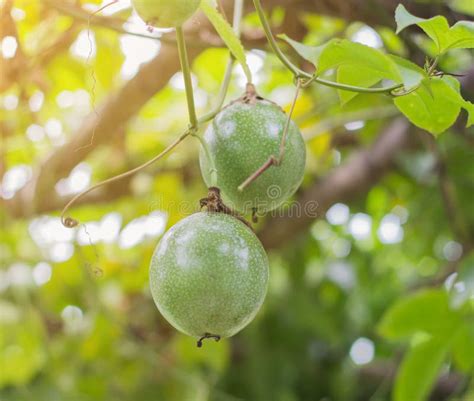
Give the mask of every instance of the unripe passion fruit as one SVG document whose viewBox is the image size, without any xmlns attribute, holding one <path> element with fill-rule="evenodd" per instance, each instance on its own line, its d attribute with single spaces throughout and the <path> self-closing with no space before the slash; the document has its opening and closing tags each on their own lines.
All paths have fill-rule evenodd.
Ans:
<svg viewBox="0 0 474 401">
<path fill-rule="evenodd" d="M 132 4 L 137 13 L 148 25 L 165 28 L 168 27 L 176 27 L 181 25 L 195 13 L 199 6 L 201 0 L 132 0 Z"/>
<path fill-rule="evenodd" d="M 265 252 L 257 237 L 244 223 L 229 215 L 218 213 L 201 212 L 190 216 L 179 222 L 166 233 L 155 250 L 150 267 L 150 286 L 155 303 L 162 314 L 176 329 L 188 335 L 198 337 L 212 336 L 216 338 L 232 336 L 242 329 L 253 319 L 263 302 L 267 290 L 268 274 L 268 260 Z"/>
<path fill-rule="evenodd" d="M 287 116 L 279 106 L 269 101 L 254 96 L 250 101 L 245 98 L 235 101 L 221 111 L 207 130 L 204 136 L 217 170 L 217 182 L 212 184 L 209 162 L 204 151 L 201 151 L 200 158 L 201 171 L 207 186 L 216 186 L 220 188 L 225 204 L 244 213 L 250 213 L 254 209 L 263 212 L 276 208 L 293 195 L 301 183 L 304 174 L 306 154 L 304 141 L 298 128 L 294 122 L 290 123 L 283 160 L 279 166 L 270 167 L 243 191 L 239 191 L 238 187 L 268 160 L 271 155 L 278 157 L 282 137 L 287 120 Z"/>
</svg>

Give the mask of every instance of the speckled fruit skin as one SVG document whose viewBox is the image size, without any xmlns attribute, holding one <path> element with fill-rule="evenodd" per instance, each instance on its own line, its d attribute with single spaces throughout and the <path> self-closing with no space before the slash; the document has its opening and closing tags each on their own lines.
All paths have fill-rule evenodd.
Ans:
<svg viewBox="0 0 474 401">
<path fill-rule="evenodd" d="M 292 121 L 288 133 L 283 163 L 279 167 L 272 166 L 240 193 L 238 186 L 266 162 L 271 155 L 278 156 L 281 140 L 286 122 L 287 116 L 278 105 L 265 100 L 259 100 L 253 104 L 248 104 L 238 101 L 231 104 L 219 113 L 204 135 L 204 139 L 209 148 L 218 172 L 216 186 L 221 189 L 224 202 L 229 206 L 246 214 L 251 213 L 253 208 L 257 208 L 262 213 L 276 208 L 292 196 L 302 182 L 305 167 L 306 153 L 304 141 L 298 127 Z M 200 160 L 201 170 L 204 180 L 208 187 L 212 185 L 209 163 L 205 153 L 201 149 Z"/>
<path fill-rule="evenodd" d="M 165 28 L 168 27 L 176 27 L 181 25 L 195 13 L 200 4 L 200 0 L 132 0 L 132 4 L 137 13 L 146 23 L 152 26 Z"/>
<path fill-rule="evenodd" d="M 157 307 L 170 324 L 180 331 L 190 336 L 201 337 L 208 333 L 222 337 L 228 337 L 234 335 L 252 321 L 263 302 L 266 293 L 269 273 L 267 255 L 255 234 L 242 222 L 231 216 L 220 213 L 200 212 L 185 218 L 171 228 L 164 236 L 156 248 L 150 264 L 150 282 L 151 292 Z"/>
</svg>

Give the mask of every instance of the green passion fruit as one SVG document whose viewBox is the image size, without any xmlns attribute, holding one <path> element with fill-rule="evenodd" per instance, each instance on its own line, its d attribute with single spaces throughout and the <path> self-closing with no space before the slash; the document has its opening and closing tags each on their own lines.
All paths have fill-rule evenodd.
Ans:
<svg viewBox="0 0 474 401">
<path fill-rule="evenodd" d="M 263 303 L 267 288 L 269 271 L 267 256 L 262 245 L 252 230 L 235 217 L 222 213 L 200 212 L 183 219 L 171 228 L 163 237 L 156 248 L 150 264 L 150 285 L 153 298 L 160 312 L 171 325 L 185 334 L 199 338 L 213 338 L 218 339 L 234 335 L 251 322 Z"/>
<path fill-rule="evenodd" d="M 200 0 L 132 0 L 132 5 L 138 14 L 144 21 L 146 23 L 151 26 L 164 28 L 169 27 L 175 27 L 180 26 L 196 12 L 200 4 Z"/>
<path fill-rule="evenodd" d="M 279 166 L 270 167 L 244 190 L 239 191 L 238 187 L 273 155 L 278 157 L 280 145 L 288 117 L 282 109 L 274 103 L 263 99 L 252 93 L 247 93 L 244 97 L 231 103 L 220 112 L 209 126 L 204 135 L 204 140 L 209 149 L 209 156 L 202 149 L 200 155 L 201 172 L 207 186 L 217 186 L 221 190 L 224 202 L 229 206 L 246 214 L 253 212 L 267 212 L 279 206 L 295 193 L 302 181 L 305 168 L 306 153 L 304 140 L 296 124 L 291 120 L 288 130 L 283 161 Z M 217 173 L 217 182 L 212 182 L 212 177 L 209 157 L 213 159 Z"/>
</svg>

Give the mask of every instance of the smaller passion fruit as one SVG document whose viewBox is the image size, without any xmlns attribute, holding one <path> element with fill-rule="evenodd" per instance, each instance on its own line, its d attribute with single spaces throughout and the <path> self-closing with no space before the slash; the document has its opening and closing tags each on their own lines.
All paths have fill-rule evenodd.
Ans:
<svg viewBox="0 0 474 401">
<path fill-rule="evenodd" d="M 280 165 L 268 169 L 246 188 L 240 192 L 239 186 L 265 163 L 271 155 L 278 156 L 288 116 L 278 105 L 257 95 L 253 85 L 249 85 L 244 96 L 224 107 L 209 126 L 204 135 L 204 140 L 209 148 L 209 152 L 217 170 L 217 179 L 216 186 L 220 188 L 224 202 L 231 208 L 246 214 L 253 212 L 267 212 L 278 207 L 294 194 L 303 180 L 306 158 L 305 142 L 297 125 L 291 120 L 288 130 L 283 160 Z M 205 182 L 208 186 L 214 185 L 208 155 L 201 149 L 200 158 L 201 173 Z"/>
<path fill-rule="evenodd" d="M 180 26 L 196 12 L 200 4 L 200 0 L 132 0 L 132 5 L 137 13 L 144 22 L 152 27 L 167 28 Z"/>
</svg>

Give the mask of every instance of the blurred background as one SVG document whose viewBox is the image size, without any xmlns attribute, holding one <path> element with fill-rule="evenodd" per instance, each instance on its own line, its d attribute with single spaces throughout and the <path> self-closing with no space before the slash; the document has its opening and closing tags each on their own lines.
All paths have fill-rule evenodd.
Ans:
<svg viewBox="0 0 474 401">
<path fill-rule="evenodd" d="M 271 274 L 268 297 L 256 320 L 234 338 L 196 348 L 195 339 L 179 334 L 159 315 L 148 290 L 148 268 L 151 255 L 164 230 L 198 209 L 199 199 L 207 194 L 198 169 L 198 142 L 190 138 L 162 162 L 135 176 L 88 194 L 71 213 L 84 225 L 69 230 L 61 225 L 59 213 L 69 199 L 89 186 L 141 164 L 163 150 L 187 125 L 185 96 L 173 31 L 149 31 L 123 0 L 91 18 L 91 14 L 110 0 L 0 0 L 0 220 L 0 399 L 7 401 L 123 400 L 390 401 L 395 385 L 413 387 L 413 398 L 400 401 L 417 401 L 420 387 L 430 400 L 474 401 L 474 259 L 471 252 L 474 244 L 474 132 L 461 121 L 437 140 L 408 124 L 385 95 L 357 95 L 342 107 L 335 89 L 314 85 L 303 93 L 297 104 L 294 117 L 307 140 L 308 157 L 305 181 L 293 200 L 304 212 L 291 216 L 291 208 L 261 219 L 256 229 L 270 256 Z M 395 35 L 393 14 L 397 1 L 327 0 L 312 1 L 266 0 L 274 31 L 315 46 L 335 37 L 345 38 L 407 57 L 422 66 L 432 46 L 419 30 L 409 30 L 400 37 Z M 199 13 L 186 25 L 198 112 L 210 111 L 224 75 L 229 53 L 204 17 Z M 259 93 L 288 109 L 294 93 L 292 76 L 269 51 L 251 3 L 247 0 L 242 39 Z M 474 18 L 474 3 L 469 0 L 403 2 L 412 12 L 421 16 L 444 15 L 451 21 Z M 454 50 L 440 60 L 442 71 L 460 74 L 465 98 L 474 100 L 474 55 L 467 50 Z M 228 101 L 242 94 L 246 81 L 240 66 L 235 66 Z M 441 324 L 447 333 L 433 350 L 422 341 Z M 230 20 L 233 1 L 221 0 Z M 285 47 L 288 54 L 305 69 L 310 68 Z M 316 201 L 318 207 L 305 214 L 304 206 Z"/>
</svg>

